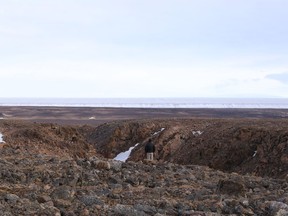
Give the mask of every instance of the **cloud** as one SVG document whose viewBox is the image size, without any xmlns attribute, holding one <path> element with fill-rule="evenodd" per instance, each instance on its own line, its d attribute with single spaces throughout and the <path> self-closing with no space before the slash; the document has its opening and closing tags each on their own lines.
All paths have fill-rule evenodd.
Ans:
<svg viewBox="0 0 288 216">
<path fill-rule="evenodd" d="M 275 80 L 280 82 L 286 85 L 287 83 L 288 85 L 288 72 L 283 72 L 285 73 L 271 74 L 266 76 L 267 79 Z"/>
<path fill-rule="evenodd" d="M 230 97 L 234 98 L 234 97 L 257 98 L 271 98 L 278 97 L 287 98 L 288 86 L 283 84 L 276 80 L 272 79 L 268 79 L 266 75 L 262 78 L 251 78 L 247 77 L 243 79 L 242 78 L 234 79 L 236 78 L 224 80 L 211 88 L 211 93 L 214 88 L 214 97 Z"/>
<path fill-rule="evenodd" d="M 0 10 L 0 96 L 18 96 L 22 94 L 33 96 L 67 96 L 140 97 L 191 97 L 198 96 L 209 97 L 243 95 L 272 95 L 281 96 L 288 92 L 288 73 L 281 73 L 287 71 L 287 29 L 283 28 L 283 23 L 287 18 L 287 3 L 283 0 L 272 2 L 262 2 L 261 0 L 232 2 L 228 0 L 211 1 L 165 0 L 154 1 L 150 0 L 138 2 L 132 0 L 82 1 L 57 0 L 45 1 L 28 0 L 28 2 L 12 0 L 2 4 Z M 247 12 L 243 18 L 243 11 Z M 11 90 L 11 86 L 18 86 Z"/>
</svg>

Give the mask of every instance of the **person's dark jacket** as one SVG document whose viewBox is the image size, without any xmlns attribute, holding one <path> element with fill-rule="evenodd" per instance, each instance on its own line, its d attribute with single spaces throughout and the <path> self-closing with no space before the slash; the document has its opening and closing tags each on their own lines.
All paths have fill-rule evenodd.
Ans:
<svg viewBox="0 0 288 216">
<path fill-rule="evenodd" d="M 148 153 L 154 153 L 155 151 L 155 147 L 153 143 L 152 142 L 148 142 L 145 146 L 145 152 Z"/>
</svg>

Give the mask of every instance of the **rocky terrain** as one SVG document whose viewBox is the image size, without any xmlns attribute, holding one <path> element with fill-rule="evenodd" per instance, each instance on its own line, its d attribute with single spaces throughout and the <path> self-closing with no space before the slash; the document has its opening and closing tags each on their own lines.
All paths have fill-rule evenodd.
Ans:
<svg viewBox="0 0 288 216">
<path fill-rule="evenodd" d="M 96 128 L 87 136 L 89 140 L 104 157 L 111 158 L 115 157 L 119 152 L 124 151 L 137 143 L 141 144 L 134 148 L 129 160 L 134 161 L 141 161 L 145 156 L 143 151 L 145 143 L 148 138 L 152 138 L 157 147 L 156 154 L 156 159 L 161 162 L 167 161 L 185 165 L 194 164 L 207 166 L 227 172 L 235 172 L 243 174 L 252 174 L 260 176 L 283 178 L 288 174 L 288 120 L 256 119 L 175 119 L 171 120 L 144 120 L 120 122 L 100 125 Z"/>
<path fill-rule="evenodd" d="M 0 215 L 142 215 L 288 215 L 288 120 L 284 118 L 275 119 L 247 118 L 178 118 L 143 119 L 112 121 L 97 125 L 89 124 L 74 125 L 47 123 L 10 119 L 0 119 L 0 129 L 4 142 L 0 142 Z M 151 162 L 145 160 L 143 149 L 146 142 L 150 137 L 156 145 L 156 160 Z M 119 154 L 138 144 L 132 151 L 130 156 L 126 162 L 113 160 Z"/>
</svg>

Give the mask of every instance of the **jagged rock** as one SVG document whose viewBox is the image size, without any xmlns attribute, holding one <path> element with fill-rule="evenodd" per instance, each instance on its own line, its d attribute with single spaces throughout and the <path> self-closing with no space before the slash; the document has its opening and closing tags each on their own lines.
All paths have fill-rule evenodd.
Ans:
<svg viewBox="0 0 288 216">
<path fill-rule="evenodd" d="M 217 188 L 220 193 L 232 195 L 244 195 L 245 191 L 244 185 L 238 182 L 236 182 L 229 180 L 220 180 L 218 183 Z"/>
<path fill-rule="evenodd" d="M 89 216 L 90 215 L 90 211 L 87 209 L 83 209 L 81 213 L 80 212 L 80 216 Z"/>
<path fill-rule="evenodd" d="M 65 186 L 60 186 L 56 188 L 51 194 L 52 199 L 56 199 L 71 200 L 74 196 L 75 192 L 71 187 Z"/>
<path fill-rule="evenodd" d="M 85 195 L 77 198 L 79 199 L 79 200 L 87 206 L 98 205 L 102 205 L 104 204 L 103 201 L 100 200 L 99 197 L 92 195 Z"/>
<path fill-rule="evenodd" d="M 20 199 L 17 195 L 13 194 L 6 194 L 5 198 L 5 202 L 6 201 L 10 203 L 15 203 Z"/>
<path fill-rule="evenodd" d="M 58 199 L 54 199 L 53 202 L 56 207 L 61 209 L 62 208 L 67 208 L 71 206 L 72 204 L 72 202 L 68 200 Z"/>
<path fill-rule="evenodd" d="M 50 196 L 46 195 L 40 195 L 37 197 L 37 201 L 40 203 L 44 203 L 48 202 L 52 200 Z"/>
<path fill-rule="evenodd" d="M 269 211 L 272 215 L 281 216 L 287 216 L 288 214 L 288 204 L 287 204 L 280 202 L 272 201 L 268 201 L 264 203 L 268 206 L 269 209 Z"/>
<path fill-rule="evenodd" d="M 122 166 L 123 162 L 121 161 L 113 160 L 109 160 L 110 168 L 115 171 L 117 171 L 115 172 L 121 171 Z"/>
<path fill-rule="evenodd" d="M 109 161 L 98 160 L 96 161 L 92 161 L 91 163 L 91 167 L 94 168 L 102 170 L 103 169 L 109 170 L 111 167 Z"/>
<path fill-rule="evenodd" d="M 110 213 L 110 214 L 117 215 L 121 215 L 138 216 L 147 216 L 150 215 L 145 213 L 145 212 L 137 210 L 138 209 L 133 208 L 133 206 L 131 206 L 118 204 L 114 207 L 113 207 Z"/>
</svg>

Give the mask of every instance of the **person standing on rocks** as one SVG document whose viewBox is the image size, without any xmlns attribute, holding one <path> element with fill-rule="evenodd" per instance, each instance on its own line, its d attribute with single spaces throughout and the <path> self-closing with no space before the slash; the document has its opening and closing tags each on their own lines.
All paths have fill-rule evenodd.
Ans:
<svg viewBox="0 0 288 216">
<path fill-rule="evenodd" d="M 151 139 L 149 139 L 145 146 L 145 151 L 147 158 L 147 160 L 153 160 L 153 158 L 155 150 L 155 145 L 153 144 Z"/>
</svg>

